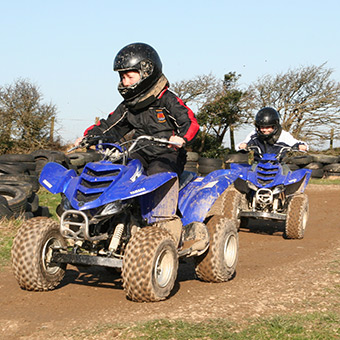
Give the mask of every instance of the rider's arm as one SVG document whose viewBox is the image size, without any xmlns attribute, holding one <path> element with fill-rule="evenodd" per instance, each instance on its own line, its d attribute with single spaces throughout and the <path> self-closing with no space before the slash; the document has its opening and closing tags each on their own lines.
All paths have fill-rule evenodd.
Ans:
<svg viewBox="0 0 340 340">
<path fill-rule="evenodd" d="M 164 94 L 163 99 L 170 116 L 174 119 L 176 125 L 178 130 L 176 136 L 171 136 L 169 140 L 175 139 L 179 141 L 181 143 L 183 139 L 185 143 L 190 143 L 196 136 L 199 130 L 199 126 L 192 110 L 184 104 L 184 102 L 174 94 L 168 90 Z"/>
<path fill-rule="evenodd" d="M 85 130 L 84 135 L 76 140 L 75 145 L 79 145 L 82 139 L 87 136 L 106 135 L 114 137 L 117 141 L 119 140 L 132 129 L 125 118 L 126 114 L 126 110 L 124 110 L 124 107 L 121 103 L 113 112 L 108 115 L 107 119 L 101 119 L 95 124 L 91 126 Z"/>
<path fill-rule="evenodd" d="M 306 151 L 308 151 L 308 144 L 305 142 L 297 139 L 292 136 L 289 132 L 282 130 L 282 132 L 278 141 L 279 143 L 283 143 L 287 145 L 292 147 L 295 146 L 299 148 L 299 150 Z"/>
<path fill-rule="evenodd" d="M 255 130 L 251 132 L 250 132 L 243 141 L 237 144 L 235 148 L 236 150 L 237 151 L 242 150 L 246 148 L 248 144 L 251 140 L 253 138 L 256 136 L 256 132 Z"/>
</svg>

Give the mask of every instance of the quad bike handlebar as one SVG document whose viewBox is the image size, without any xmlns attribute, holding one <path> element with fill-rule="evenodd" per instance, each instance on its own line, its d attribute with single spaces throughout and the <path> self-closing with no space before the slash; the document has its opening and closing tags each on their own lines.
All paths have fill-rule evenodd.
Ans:
<svg viewBox="0 0 340 340">
<path fill-rule="evenodd" d="M 103 160 L 109 160 L 113 162 L 123 159 L 123 164 L 126 164 L 127 159 L 132 152 L 138 145 L 141 141 L 146 140 L 153 142 L 161 146 L 173 145 L 174 146 L 181 146 L 179 143 L 170 141 L 164 138 L 159 138 L 151 136 L 146 135 L 142 135 L 135 139 L 124 142 L 120 144 L 114 142 L 113 137 L 107 136 L 92 136 L 86 137 L 82 140 L 80 144 L 72 148 L 67 151 L 68 153 L 77 149 L 82 148 L 88 148 L 93 145 L 96 145 L 96 149 L 103 155 Z M 124 146 L 129 143 L 132 144 L 127 148 Z M 141 147 L 142 149 L 148 145 L 145 145 Z"/>
<path fill-rule="evenodd" d="M 280 147 L 280 150 L 276 156 L 277 159 L 281 159 L 281 158 L 285 152 L 289 152 L 290 151 L 306 153 L 306 151 L 302 150 L 299 149 L 298 145 L 290 146 L 283 146 L 279 144 L 274 144 L 274 146 L 276 146 Z M 261 158 L 263 155 L 262 151 L 259 146 L 252 144 L 248 144 L 247 147 L 242 151 L 246 151 L 248 152 L 252 150 L 253 150 L 258 153 L 258 154 Z"/>
</svg>

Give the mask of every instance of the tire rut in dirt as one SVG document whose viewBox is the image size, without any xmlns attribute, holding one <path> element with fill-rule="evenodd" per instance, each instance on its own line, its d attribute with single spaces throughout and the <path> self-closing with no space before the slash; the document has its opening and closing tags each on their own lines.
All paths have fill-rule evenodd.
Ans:
<svg viewBox="0 0 340 340">
<path fill-rule="evenodd" d="M 146 227 L 140 230 L 132 237 L 127 246 L 124 257 L 122 272 L 123 284 L 127 297 L 136 302 L 150 302 L 164 300 L 170 294 L 176 280 L 178 267 L 178 262 L 177 251 L 172 237 L 168 231 L 159 227 L 152 227 Z M 168 266 L 165 262 L 165 266 L 158 270 L 157 264 L 165 260 L 168 261 Z"/>
<path fill-rule="evenodd" d="M 290 239 L 302 239 L 304 236 L 306 226 L 308 218 L 309 210 L 308 196 L 305 194 L 299 194 L 301 195 L 294 196 L 291 200 L 288 207 L 286 224 L 285 229 L 285 233 L 284 237 Z"/>
<path fill-rule="evenodd" d="M 208 282 L 224 282 L 229 280 L 234 276 L 238 259 L 238 249 L 239 241 L 236 222 L 223 216 L 216 215 L 211 217 L 207 223 L 210 239 L 210 243 L 207 252 L 196 258 L 195 259 L 195 270 L 198 277 L 200 280 Z"/>
<path fill-rule="evenodd" d="M 59 233 L 59 226 L 57 222 L 51 219 L 43 217 L 36 217 L 26 222 L 18 231 L 13 241 L 13 245 L 11 251 L 12 265 L 12 269 L 20 287 L 23 289 L 33 291 L 45 291 L 54 289 L 60 282 L 63 278 L 65 273 L 66 264 L 61 264 L 49 265 L 48 260 L 52 246 L 66 247 L 65 241 Z"/>
</svg>

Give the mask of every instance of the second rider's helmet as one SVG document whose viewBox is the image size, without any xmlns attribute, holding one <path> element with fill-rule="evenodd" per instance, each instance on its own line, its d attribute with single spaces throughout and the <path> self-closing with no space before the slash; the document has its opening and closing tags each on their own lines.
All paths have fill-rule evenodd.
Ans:
<svg viewBox="0 0 340 340">
<path fill-rule="evenodd" d="M 144 43 L 133 43 L 124 47 L 119 51 L 114 60 L 113 67 L 114 71 L 122 72 L 127 71 L 137 71 L 140 75 L 140 80 L 136 83 L 127 87 L 123 86 L 121 82 L 118 87 L 118 90 L 125 100 L 131 100 L 145 92 L 155 84 L 162 75 L 162 64 L 158 54 L 154 48 Z"/>
<path fill-rule="evenodd" d="M 281 133 L 280 116 L 278 112 L 273 108 L 269 107 L 265 107 L 258 111 L 258 112 L 255 117 L 255 125 L 258 136 L 262 139 L 267 140 L 273 137 L 277 136 Z M 274 129 L 272 133 L 268 134 L 263 134 L 260 129 L 262 127 L 266 127 L 271 125 Z"/>
</svg>

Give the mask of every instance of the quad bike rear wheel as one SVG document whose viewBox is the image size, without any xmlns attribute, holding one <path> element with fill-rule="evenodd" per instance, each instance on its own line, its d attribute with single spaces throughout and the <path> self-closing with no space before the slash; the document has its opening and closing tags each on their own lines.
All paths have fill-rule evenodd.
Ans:
<svg viewBox="0 0 340 340">
<path fill-rule="evenodd" d="M 195 268 L 198 278 L 204 281 L 211 282 L 224 282 L 229 280 L 234 276 L 238 259 L 238 250 L 239 244 L 238 237 L 237 224 L 235 220 L 227 218 L 223 216 L 213 215 L 207 223 L 207 226 L 210 238 L 210 243 L 207 252 L 195 258 Z"/>
<path fill-rule="evenodd" d="M 227 190 L 226 193 L 224 200 L 224 206 L 223 215 L 229 219 L 236 221 L 238 231 L 241 227 L 243 227 L 247 224 L 247 220 L 239 217 L 239 212 L 247 207 L 247 201 L 245 195 L 241 194 L 237 189 L 231 188 L 231 190 Z"/>
<path fill-rule="evenodd" d="M 165 229 L 155 226 L 151 226 L 143 228 L 133 235 L 126 248 L 124 257 L 122 270 L 123 286 L 126 292 L 127 297 L 136 302 L 151 302 L 163 300 L 167 298 L 173 288 L 177 276 L 178 264 L 178 259 L 177 252 L 174 241 L 170 233 Z"/>
<path fill-rule="evenodd" d="M 306 226 L 308 219 L 309 211 L 309 207 L 308 196 L 305 194 L 300 194 L 293 197 L 289 203 L 288 207 L 286 223 L 285 228 L 285 232 L 284 237 L 290 239 L 302 239 L 304 236 Z"/>
<path fill-rule="evenodd" d="M 247 208 L 247 201 L 245 195 L 241 194 L 238 190 L 233 187 L 228 187 L 216 201 L 210 210 L 208 216 L 218 215 L 222 215 L 229 219 L 235 220 L 238 229 L 245 226 L 247 222 L 243 217 L 242 219 L 238 216 L 240 211 Z"/>
<path fill-rule="evenodd" d="M 21 288 L 26 290 L 35 291 L 46 291 L 54 289 L 61 281 L 65 274 L 66 264 L 54 263 L 51 262 L 52 253 L 54 249 L 66 248 L 66 242 L 59 232 L 59 224 L 50 218 L 40 217 L 29 219 L 19 230 L 13 242 L 11 251 L 12 267 L 14 274 Z"/>
</svg>

